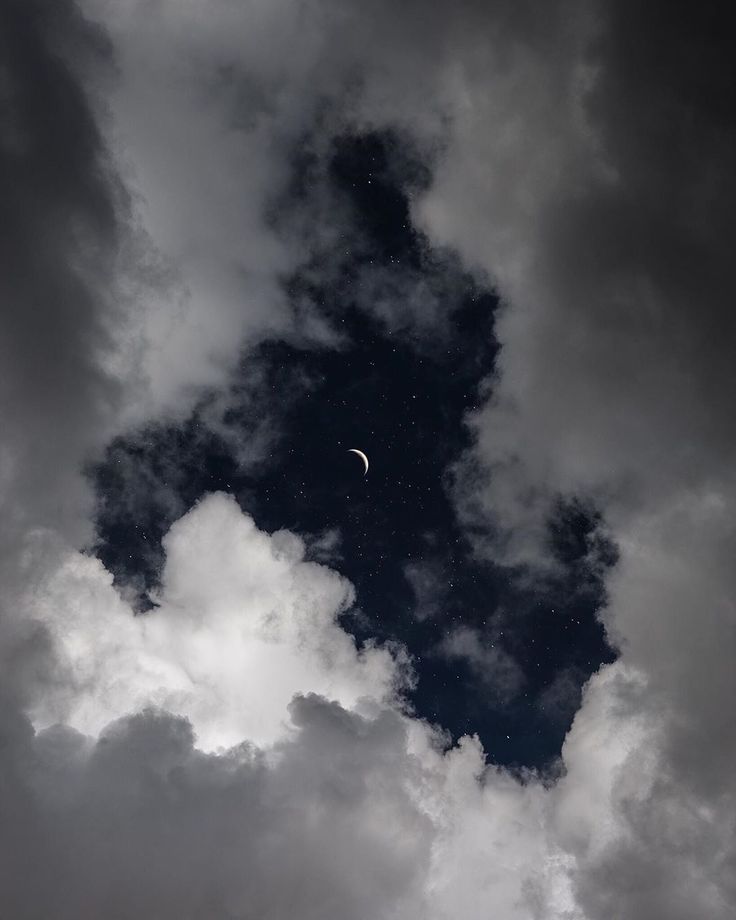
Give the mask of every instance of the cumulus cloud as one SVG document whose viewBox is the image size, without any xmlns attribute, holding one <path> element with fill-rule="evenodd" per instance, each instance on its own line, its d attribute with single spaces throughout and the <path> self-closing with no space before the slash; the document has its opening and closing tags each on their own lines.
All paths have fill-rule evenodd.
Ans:
<svg viewBox="0 0 736 920">
<path fill-rule="evenodd" d="M 206 755 L 193 748 L 191 726 L 183 719 L 147 710 L 112 724 L 94 744 L 67 728 L 50 729 L 19 745 L 16 762 L 6 763 L 5 786 L 16 805 L 0 831 L 7 856 L 0 874 L 3 908 L 19 918 L 99 916 L 218 917 L 272 916 L 279 917 L 410 916 L 430 858 L 429 821 L 407 788 L 415 771 L 399 717 L 389 712 L 369 721 L 315 696 L 297 699 L 290 708 L 297 731 L 294 738 L 282 742 L 268 763 L 257 750 L 246 745 L 221 756 Z M 43 884 L 28 886 L 28 877 L 36 877 L 39 859 L 43 862 Z"/>
<path fill-rule="evenodd" d="M 23 622 L 36 624 L 51 649 L 54 671 L 25 705 L 32 724 L 14 708 L 3 710 L 0 732 L 3 741 L 2 838 L 11 856 L 0 873 L 0 903 L 16 917 L 29 917 L 90 915 L 179 917 L 271 915 L 413 917 L 481 916 L 488 898 L 509 916 L 527 917 L 525 885 L 547 886 L 548 841 L 542 832 L 547 792 L 532 776 L 528 785 L 484 765 L 481 745 L 469 738 L 445 755 L 443 738 L 427 725 L 404 714 L 398 696 L 407 667 L 399 650 L 359 649 L 335 620 L 354 595 L 348 582 L 322 565 L 303 561 L 304 543 L 293 533 L 263 534 L 229 497 L 214 494 L 175 524 L 165 542 L 167 556 L 158 608 L 137 618 L 115 592 L 110 577 L 93 557 L 61 551 L 40 534 L 36 552 L 50 558 L 32 568 L 53 573 L 26 595 Z M 43 882 L 29 889 L 28 878 L 41 855 Z M 554 890 L 568 882 L 555 872 Z"/>
<path fill-rule="evenodd" d="M 402 658 L 370 645 L 360 651 L 335 620 L 355 599 L 351 584 L 321 564 L 304 561 L 305 543 L 287 530 L 264 535 L 233 500 L 221 494 L 207 497 L 173 526 L 163 541 L 166 559 L 155 609 L 137 617 L 112 586 L 112 577 L 95 557 L 66 551 L 29 599 L 24 617 L 42 624 L 56 651 L 57 685 L 54 695 L 44 694 L 29 712 L 39 728 L 58 722 L 95 736 L 111 721 L 154 705 L 189 719 L 200 747 L 209 750 L 247 740 L 260 745 L 272 743 L 283 733 L 288 705 L 295 693 L 317 693 L 351 708 L 363 697 L 390 702 L 407 677 Z"/>
</svg>

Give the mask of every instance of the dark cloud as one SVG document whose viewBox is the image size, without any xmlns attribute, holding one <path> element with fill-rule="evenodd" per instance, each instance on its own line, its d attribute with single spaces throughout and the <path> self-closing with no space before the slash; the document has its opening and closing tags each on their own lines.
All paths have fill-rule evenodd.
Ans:
<svg viewBox="0 0 736 920">
<path fill-rule="evenodd" d="M 109 48 L 98 29 L 85 22 L 72 3 L 5 3 L 0 14 L 0 83 L 3 99 L 3 118 L 0 130 L 0 196 L 3 202 L 0 244 L 2 314 L 0 318 L 3 378 L 0 388 L 0 410 L 3 416 L 2 503 L 7 537 L 14 540 L 18 528 L 52 523 L 79 529 L 83 525 L 88 501 L 77 467 L 83 453 L 99 447 L 121 397 L 118 381 L 108 366 L 120 317 L 110 296 L 119 237 L 118 214 L 126 198 L 115 180 L 92 107 L 66 52 L 72 52 L 79 67 L 109 67 Z"/>
<path fill-rule="evenodd" d="M 2 842 L 6 856 L 0 875 L 2 909 L 18 918 L 105 916 L 109 918 L 291 916 L 295 911 L 306 917 L 395 916 L 412 903 L 429 860 L 431 821 L 411 799 L 406 777 L 412 770 L 402 723 L 393 712 L 365 720 L 315 696 L 294 701 L 291 714 L 299 730 L 266 760 L 259 751 L 245 745 L 219 757 L 195 751 L 191 729 L 186 720 L 148 710 L 112 724 L 95 743 L 61 726 L 32 737 L 27 733 L 4 764 Z"/>
</svg>

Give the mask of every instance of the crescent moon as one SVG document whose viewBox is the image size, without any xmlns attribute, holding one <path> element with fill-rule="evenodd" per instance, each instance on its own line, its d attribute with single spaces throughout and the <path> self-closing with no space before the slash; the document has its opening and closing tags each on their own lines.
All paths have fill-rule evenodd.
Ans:
<svg viewBox="0 0 736 920">
<path fill-rule="evenodd" d="M 367 457 L 365 453 L 360 450 L 356 449 L 348 449 L 348 452 L 352 452 L 358 455 L 363 461 L 365 468 L 364 475 L 366 475 L 368 471 L 369 466 L 369 462 Z"/>
</svg>

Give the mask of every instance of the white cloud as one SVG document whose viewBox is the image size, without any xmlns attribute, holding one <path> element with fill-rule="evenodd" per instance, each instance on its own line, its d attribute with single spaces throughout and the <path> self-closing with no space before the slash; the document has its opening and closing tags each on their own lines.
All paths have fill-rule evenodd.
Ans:
<svg viewBox="0 0 736 920">
<path fill-rule="evenodd" d="M 567 773 L 552 787 L 530 774 L 521 780 L 485 764 L 479 743 L 468 738 L 444 755 L 428 727 L 391 707 L 404 665 L 387 652 L 371 648 L 360 654 L 334 618 L 352 599 L 351 585 L 327 567 L 303 561 L 304 543 L 288 531 L 267 536 L 228 497 L 213 494 L 176 523 L 168 535 L 159 608 L 138 618 L 119 598 L 98 560 L 38 543 L 50 574 L 28 595 L 22 621 L 43 623 L 57 669 L 29 709 L 39 728 L 59 718 L 67 725 L 16 738 L 9 751 L 33 767 L 12 792 L 58 822 L 46 858 L 57 867 L 67 846 L 90 857 L 75 862 L 61 902 L 61 917 L 79 910 L 80 897 L 99 907 L 117 890 L 122 918 L 155 909 L 173 917 L 178 903 L 241 911 L 246 898 L 282 916 L 301 898 L 308 916 L 362 902 L 369 916 L 482 917 L 491 903 L 504 919 L 588 917 L 608 901 L 606 886 L 590 881 L 606 874 L 627 840 L 656 837 L 664 820 L 679 833 L 677 868 L 683 880 L 695 872 L 688 846 L 700 839 L 713 817 L 694 801 L 691 807 L 700 825 L 685 821 L 683 794 L 661 770 L 662 722 L 648 707 L 648 686 L 633 668 L 614 664 L 593 677 L 563 753 Z M 89 829 L 121 809 L 128 815 L 112 838 L 101 841 Z M 138 878 L 153 858 L 158 871 L 150 881 L 121 889 L 122 879 Z M 708 891 L 699 887 L 682 902 L 692 909 L 708 906 Z M 215 864 L 210 849 L 224 836 L 228 845 Z M 318 692 L 335 703 L 314 696 L 292 705 L 293 694 Z M 228 753 L 205 755 L 200 751 L 243 743 Z M 53 870 L 37 902 L 55 891 Z M 457 653 L 477 654 L 476 645 L 463 640 Z M 268 865 L 279 852 L 279 884 Z M 188 882 L 173 885 L 186 865 Z M 653 800 L 652 791 L 664 783 L 666 793 Z M 85 886 L 91 864 L 95 882 Z"/>
<path fill-rule="evenodd" d="M 296 693 L 316 692 L 351 709 L 364 697 L 389 701 L 403 681 L 403 663 L 386 650 L 370 646 L 360 651 L 335 620 L 355 599 L 351 584 L 324 565 L 303 561 L 305 546 L 300 537 L 283 531 L 270 536 L 259 531 L 232 499 L 217 493 L 206 498 L 173 526 L 164 540 L 166 556 L 157 608 L 137 617 L 112 587 L 112 577 L 94 557 L 66 552 L 28 600 L 25 617 L 42 623 L 56 648 L 59 685 L 53 695 L 42 695 L 31 714 L 41 728 L 60 720 L 81 732 L 97 735 L 110 721 L 153 705 L 190 719 L 199 745 L 206 750 L 236 744 L 245 739 L 262 745 L 272 743 L 283 734 L 288 704 Z"/>
<path fill-rule="evenodd" d="M 402 714 L 396 695 L 406 668 L 401 653 L 369 648 L 360 653 L 335 618 L 353 598 L 351 585 L 328 567 L 303 561 L 304 543 L 292 533 L 263 534 L 228 496 L 210 495 L 174 525 L 165 540 L 166 559 L 158 608 L 137 617 L 113 589 L 110 576 L 95 558 L 67 551 L 41 533 L 28 566 L 47 573 L 26 595 L 18 620 L 41 627 L 55 667 L 45 683 L 36 681 L 27 708 L 36 725 L 36 735 L 11 709 L 0 720 L 7 753 L 1 803 L 18 803 L 0 835 L 19 835 L 0 887 L 0 904 L 18 916 L 44 916 L 53 902 L 57 917 L 112 911 L 112 916 L 179 916 L 267 914 L 315 916 L 425 917 L 484 916 L 489 901 L 510 918 L 527 917 L 525 886 L 536 878 L 549 848 L 543 832 L 546 790 L 533 780 L 525 787 L 501 771 L 485 771 L 480 744 L 468 738 L 446 755 L 429 726 Z M 31 859 L 41 850 L 44 882 L 29 892 L 26 881 Z M 5 677 L 20 678 L 12 663 Z"/>
</svg>

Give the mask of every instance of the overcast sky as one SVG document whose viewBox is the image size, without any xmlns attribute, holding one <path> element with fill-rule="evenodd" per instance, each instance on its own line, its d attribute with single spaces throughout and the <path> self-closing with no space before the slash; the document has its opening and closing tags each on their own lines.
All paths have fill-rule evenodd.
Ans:
<svg viewBox="0 0 736 920">
<path fill-rule="evenodd" d="M 481 920 L 726 920 L 736 915 L 736 669 L 736 333 L 733 249 L 736 242 L 736 55 L 725 3 L 366 0 L 2 0 L 0 25 L 0 915 L 19 920 L 256 920 Z"/>
</svg>

